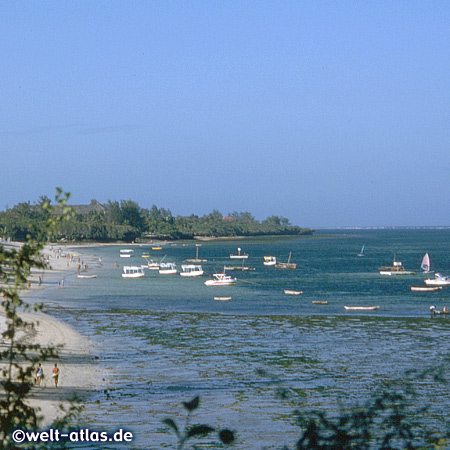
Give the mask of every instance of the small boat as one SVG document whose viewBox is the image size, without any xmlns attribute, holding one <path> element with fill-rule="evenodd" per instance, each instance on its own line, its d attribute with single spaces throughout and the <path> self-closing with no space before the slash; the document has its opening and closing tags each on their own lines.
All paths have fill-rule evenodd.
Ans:
<svg viewBox="0 0 450 450">
<path fill-rule="evenodd" d="M 411 286 L 411 291 L 422 292 L 434 292 L 438 291 L 442 289 L 442 286 Z"/>
<path fill-rule="evenodd" d="M 204 270 L 203 270 L 201 265 L 187 264 L 189 265 L 181 265 L 182 272 L 181 270 L 180 275 L 180 276 L 185 277 L 196 277 L 201 276 L 204 274 Z"/>
<path fill-rule="evenodd" d="M 328 301 L 319 301 L 315 300 L 317 301 L 312 301 L 313 304 L 326 305 L 328 305 Z"/>
<path fill-rule="evenodd" d="M 241 248 L 238 248 L 238 254 L 231 254 L 229 255 L 230 259 L 246 259 L 250 256 L 246 253 L 241 253 Z"/>
<path fill-rule="evenodd" d="M 361 250 L 359 254 L 358 252 L 358 257 L 364 257 L 364 255 L 365 245 L 363 245 Z"/>
<path fill-rule="evenodd" d="M 134 255 L 134 251 L 130 249 L 121 249 L 120 252 L 120 257 L 123 258 L 129 258 L 133 256 Z"/>
<path fill-rule="evenodd" d="M 284 294 L 289 295 L 302 295 L 303 293 L 303 291 L 296 290 L 292 290 L 286 289 L 284 290 Z"/>
<path fill-rule="evenodd" d="M 157 251 L 162 250 L 162 247 L 160 246 L 153 246 L 152 249 L 153 251 Z"/>
<path fill-rule="evenodd" d="M 198 263 L 205 262 L 208 260 L 199 258 L 199 245 L 196 244 L 196 256 L 195 258 L 187 259 L 186 258 L 185 262 L 192 263 Z"/>
<path fill-rule="evenodd" d="M 279 262 L 275 264 L 275 268 L 280 269 L 296 269 L 297 265 L 296 263 L 290 263 L 292 252 L 289 253 L 288 261 L 286 262 Z"/>
<path fill-rule="evenodd" d="M 394 260 L 392 266 L 385 266 L 381 267 L 378 269 L 380 274 L 383 275 L 391 276 L 396 275 L 415 275 L 416 271 L 407 270 L 403 267 L 402 262 L 398 261 L 396 261 L 396 258 L 394 254 Z"/>
<path fill-rule="evenodd" d="M 343 307 L 347 310 L 369 311 L 377 310 L 381 307 L 377 306 L 345 306 Z"/>
<path fill-rule="evenodd" d="M 215 296 L 214 299 L 216 301 L 229 301 L 233 298 L 231 296 L 225 297 L 221 297 Z"/>
<path fill-rule="evenodd" d="M 159 272 L 159 274 L 166 275 L 172 275 L 177 273 L 176 263 L 160 263 Z"/>
<path fill-rule="evenodd" d="M 232 285 L 236 284 L 237 279 L 232 277 L 224 272 L 223 273 L 219 273 L 213 274 L 213 278 L 209 280 L 205 281 L 205 285 L 208 286 L 223 286 Z"/>
<path fill-rule="evenodd" d="M 93 275 L 82 274 L 78 274 L 77 276 L 78 278 L 89 279 L 97 278 L 97 275 L 91 274 Z"/>
<path fill-rule="evenodd" d="M 263 259 L 263 265 L 266 266 L 274 266 L 276 263 L 276 257 L 274 256 L 264 256 Z"/>
<path fill-rule="evenodd" d="M 424 280 L 425 284 L 428 286 L 443 286 L 450 285 L 450 277 L 446 276 L 444 276 L 440 273 L 436 273 L 434 279 L 428 279 Z"/>
<path fill-rule="evenodd" d="M 147 268 L 150 270 L 159 270 L 160 266 L 160 262 L 158 261 L 152 260 L 148 260 L 147 264 Z"/>
<path fill-rule="evenodd" d="M 144 277 L 144 271 L 142 267 L 134 266 L 124 266 L 123 269 L 122 277 L 127 278 L 140 278 Z"/>
<path fill-rule="evenodd" d="M 248 266 L 244 266 L 244 264 L 245 260 L 242 260 L 242 265 L 240 266 L 226 266 L 225 265 L 224 270 L 228 270 L 235 271 L 233 270 L 240 271 L 252 271 L 256 269 Z"/>
<path fill-rule="evenodd" d="M 430 262 L 430 258 L 428 254 L 429 253 L 426 253 L 423 258 L 421 264 L 422 273 L 430 273 L 430 267 L 431 269 Z"/>
</svg>

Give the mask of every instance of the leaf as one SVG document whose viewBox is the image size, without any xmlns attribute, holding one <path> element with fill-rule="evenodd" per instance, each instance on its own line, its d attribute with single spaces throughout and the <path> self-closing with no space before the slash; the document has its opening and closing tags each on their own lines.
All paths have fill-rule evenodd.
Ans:
<svg viewBox="0 0 450 450">
<path fill-rule="evenodd" d="M 189 402 L 183 402 L 184 407 L 190 412 L 198 408 L 199 404 L 199 396 L 197 396 Z"/>
<path fill-rule="evenodd" d="M 205 436 L 209 434 L 211 432 L 215 429 L 207 425 L 195 425 L 190 428 L 187 433 L 186 438 L 187 439 L 196 436 Z"/>
<path fill-rule="evenodd" d="M 167 418 L 163 420 L 164 425 L 165 424 L 174 430 L 178 437 L 179 437 L 179 431 L 177 426 L 173 419 Z"/>
</svg>

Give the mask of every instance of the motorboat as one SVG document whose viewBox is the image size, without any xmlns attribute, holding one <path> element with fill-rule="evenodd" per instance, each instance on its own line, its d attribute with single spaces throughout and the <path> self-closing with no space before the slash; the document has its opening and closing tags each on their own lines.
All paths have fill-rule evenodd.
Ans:
<svg viewBox="0 0 450 450">
<path fill-rule="evenodd" d="M 177 264 L 168 262 L 169 263 L 160 263 L 159 272 L 159 274 L 166 275 L 172 275 L 177 273 L 177 270 L 176 265 Z"/>
<path fill-rule="evenodd" d="M 407 270 L 403 266 L 402 262 L 398 261 L 397 262 L 394 254 L 394 260 L 392 266 L 383 266 L 378 269 L 380 274 L 383 275 L 391 276 L 396 275 L 415 275 L 416 273 L 415 271 Z"/>
<path fill-rule="evenodd" d="M 229 301 L 233 298 L 231 296 L 223 297 L 215 296 L 214 299 L 216 301 Z"/>
<path fill-rule="evenodd" d="M 123 269 L 122 277 L 125 278 L 140 278 L 144 277 L 144 270 L 142 267 L 134 266 L 124 266 Z"/>
<path fill-rule="evenodd" d="M 263 265 L 266 266 L 274 266 L 276 263 L 276 257 L 274 256 L 264 256 L 263 259 Z"/>
<path fill-rule="evenodd" d="M 185 277 L 196 277 L 201 276 L 204 274 L 204 270 L 203 270 L 201 265 L 188 264 L 186 265 L 181 265 L 182 272 L 181 270 L 180 275 L 180 276 Z"/>
<path fill-rule="evenodd" d="M 129 258 L 133 256 L 134 256 L 134 251 L 131 249 L 120 249 L 120 257 L 123 258 Z"/>
<path fill-rule="evenodd" d="M 246 253 L 241 253 L 242 248 L 238 248 L 238 254 L 231 254 L 229 255 L 230 259 L 246 259 L 250 256 Z"/>
<path fill-rule="evenodd" d="M 428 286 L 443 286 L 450 285 L 450 277 L 446 276 L 444 276 L 440 273 L 436 273 L 434 278 L 432 278 L 424 280 L 425 284 Z"/>
<path fill-rule="evenodd" d="M 224 272 L 223 273 L 219 273 L 213 274 L 212 279 L 205 281 L 205 285 L 208 286 L 220 286 L 235 285 L 237 280 L 237 279 L 232 277 Z"/>
</svg>

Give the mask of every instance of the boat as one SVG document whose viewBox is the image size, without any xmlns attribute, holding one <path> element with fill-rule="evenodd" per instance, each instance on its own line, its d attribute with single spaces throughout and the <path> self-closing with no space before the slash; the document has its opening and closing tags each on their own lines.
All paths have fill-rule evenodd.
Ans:
<svg viewBox="0 0 450 450">
<path fill-rule="evenodd" d="M 423 258 L 421 264 L 421 268 L 423 273 L 430 273 L 430 258 L 428 254 L 429 253 L 426 253 Z"/>
<path fill-rule="evenodd" d="M 133 256 L 134 255 L 134 251 L 130 249 L 121 249 L 120 252 L 120 257 L 123 258 L 129 258 Z"/>
<path fill-rule="evenodd" d="M 301 295 L 304 293 L 301 291 L 297 290 L 293 290 L 285 289 L 284 292 L 284 294 L 289 295 Z"/>
<path fill-rule="evenodd" d="M 228 270 L 235 271 L 233 270 L 240 271 L 253 271 L 256 269 L 248 266 L 244 266 L 245 259 L 242 260 L 242 265 L 240 266 L 226 266 L 225 265 L 224 270 Z"/>
<path fill-rule="evenodd" d="M 177 273 L 176 263 L 172 263 L 168 262 L 170 263 L 160 263 L 159 272 L 159 274 L 166 275 L 172 275 Z"/>
<path fill-rule="evenodd" d="M 238 254 L 231 254 L 229 255 L 230 259 L 246 259 L 250 256 L 246 253 L 241 253 L 241 248 L 238 248 Z"/>
<path fill-rule="evenodd" d="M 392 266 L 383 266 L 378 269 L 380 274 L 389 276 L 396 275 L 415 275 L 416 271 L 407 270 L 403 267 L 402 262 L 398 261 L 396 261 L 396 258 L 394 254 L 394 260 Z"/>
<path fill-rule="evenodd" d="M 424 283 L 428 286 L 443 286 L 450 285 L 450 277 L 446 276 L 444 276 L 440 273 L 436 273 L 434 279 L 428 279 L 424 280 Z"/>
<path fill-rule="evenodd" d="M 232 277 L 224 272 L 223 273 L 219 273 L 213 274 L 212 279 L 205 281 L 205 285 L 208 286 L 223 286 L 232 285 L 236 284 L 237 279 Z"/>
<path fill-rule="evenodd" d="M 286 262 L 279 262 L 275 264 L 275 268 L 280 269 L 296 269 L 297 265 L 296 263 L 290 263 L 292 252 L 289 253 L 288 261 Z"/>
<path fill-rule="evenodd" d="M 142 267 L 134 266 L 124 266 L 123 269 L 122 277 L 127 278 L 140 278 L 144 277 L 144 271 Z"/>
<path fill-rule="evenodd" d="M 276 263 L 276 257 L 274 256 L 264 256 L 263 259 L 263 265 L 266 266 L 274 266 Z"/>
<path fill-rule="evenodd" d="M 91 274 L 93 275 L 82 274 L 78 274 L 77 277 L 79 278 L 90 279 L 97 278 L 97 275 Z"/>
<path fill-rule="evenodd" d="M 442 286 L 411 286 L 411 291 L 422 292 L 433 292 L 438 291 L 442 289 Z"/>
<path fill-rule="evenodd" d="M 199 258 L 199 247 L 200 246 L 196 245 L 196 257 L 191 259 L 186 259 L 185 262 L 192 263 L 198 263 L 205 262 L 208 260 Z"/>
<path fill-rule="evenodd" d="M 312 301 L 313 304 L 326 305 L 328 305 L 328 301 L 321 301 L 315 300 L 317 301 Z"/>
<path fill-rule="evenodd" d="M 162 247 L 160 246 L 153 246 L 152 249 L 153 251 L 157 251 L 162 250 Z"/>
<path fill-rule="evenodd" d="M 356 310 L 360 311 L 364 310 L 365 311 L 370 311 L 377 310 L 381 307 L 377 306 L 345 306 L 343 307 L 347 310 Z"/>
<path fill-rule="evenodd" d="M 233 298 L 231 296 L 225 297 L 221 297 L 215 296 L 214 299 L 216 301 L 229 301 Z"/>
<path fill-rule="evenodd" d="M 204 274 L 204 270 L 203 270 L 201 265 L 187 264 L 189 265 L 181 265 L 182 272 L 181 270 L 180 275 L 180 276 L 185 277 L 196 277 L 201 276 Z"/>
<path fill-rule="evenodd" d="M 360 253 L 359 252 L 357 256 L 360 257 L 364 257 L 364 255 L 365 245 L 363 245 L 361 250 Z"/>
<path fill-rule="evenodd" d="M 150 270 L 159 270 L 160 266 L 160 262 L 158 261 L 152 260 L 148 260 L 147 264 L 147 268 Z"/>
</svg>

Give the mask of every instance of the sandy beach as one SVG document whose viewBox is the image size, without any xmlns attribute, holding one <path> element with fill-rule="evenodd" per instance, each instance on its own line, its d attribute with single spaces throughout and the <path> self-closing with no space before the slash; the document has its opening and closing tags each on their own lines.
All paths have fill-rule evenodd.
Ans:
<svg viewBox="0 0 450 450">
<path fill-rule="evenodd" d="M 20 330 L 19 337 L 20 341 L 26 343 L 36 343 L 43 347 L 54 346 L 61 346 L 58 359 L 42 361 L 44 376 L 40 386 L 33 386 L 29 404 L 39 407 L 39 413 L 43 418 L 42 426 L 47 426 L 63 415 L 59 406 L 68 407 L 71 399 L 75 396 L 81 400 L 86 399 L 104 385 L 104 375 L 95 363 L 95 349 L 93 344 L 86 338 L 67 325 L 44 313 L 21 312 L 21 317 L 28 322 L 35 323 L 35 330 Z M 48 260 L 48 269 L 44 271 L 38 271 L 32 272 L 28 289 L 24 290 L 21 297 L 28 301 L 29 294 L 38 289 L 43 290 L 42 294 L 45 298 L 45 289 L 49 282 L 53 282 L 54 287 L 68 275 L 76 273 L 81 262 L 76 258 L 77 248 L 73 246 L 46 246 L 42 253 Z M 58 386 L 56 389 L 51 375 L 55 362 L 60 370 Z M 5 329 L 5 317 L 0 315 L 0 329 Z M 86 258 L 85 264 L 91 262 Z"/>
</svg>

